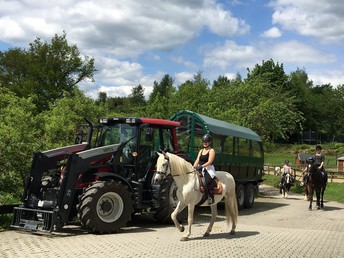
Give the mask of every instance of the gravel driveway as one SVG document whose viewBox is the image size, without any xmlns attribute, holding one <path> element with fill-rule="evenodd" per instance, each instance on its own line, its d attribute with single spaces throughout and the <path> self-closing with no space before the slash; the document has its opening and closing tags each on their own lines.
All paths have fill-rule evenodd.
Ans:
<svg viewBox="0 0 344 258">
<path fill-rule="evenodd" d="M 159 225 L 149 216 L 140 216 L 119 234 L 100 235 L 90 234 L 75 226 L 68 226 L 64 232 L 51 234 L 42 234 L 13 230 L 0 233 L 0 257 L 122 257 L 265 257 L 344 257 L 344 205 L 336 202 L 325 202 L 325 209 L 308 211 L 308 202 L 303 200 L 303 196 L 290 193 L 288 199 L 282 198 L 277 189 L 264 185 L 260 187 L 260 197 L 256 199 L 253 208 L 240 211 L 239 215 L 236 236 L 229 235 L 229 228 L 226 224 L 223 207 L 219 207 L 219 215 L 210 237 L 202 238 L 210 219 L 210 208 L 197 208 L 190 242 L 181 242 L 182 233 L 178 232 L 173 225 Z"/>
</svg>

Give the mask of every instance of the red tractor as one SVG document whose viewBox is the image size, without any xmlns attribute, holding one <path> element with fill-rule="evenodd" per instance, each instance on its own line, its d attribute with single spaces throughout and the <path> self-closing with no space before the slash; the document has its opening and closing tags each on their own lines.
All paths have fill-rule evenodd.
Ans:
<svg viewBox="0 0 344 258">
<path fill-rule="evenodd" d="M 126 225 L 135 213 L 151 212 L 158 221 L 166 223 L 170 221 L 170 215 L 177 204 L 176 187 L 172 178 L 167 178 L 163 184 L 153 184 L 152 179 L 154 174 L 157 157 L 156 152 L 162 150 L 177 153 L 176 127 L 181 123 L 173 121 L 159 119 L 126 117 L 101 118 L 97 134 L 93 134 L 94 127 L 89 121 L 89 127 L 87 141 L 83 143 L 81 134 L 77 144 L 56 149 L 34 153 L 31 169 L 27 179 L 22 200 L 22 204 L 14 209 L 12 227 L 33 230 L 58 231 L 77 216 L 83 226 L 91 232 L 107 233 L 116 232 Z M 96 139 L 96 147 L 91 147 L 91 139 Z M 185 213 L 180 216 L 181 220 L 185 218 Z"/>
</svg>

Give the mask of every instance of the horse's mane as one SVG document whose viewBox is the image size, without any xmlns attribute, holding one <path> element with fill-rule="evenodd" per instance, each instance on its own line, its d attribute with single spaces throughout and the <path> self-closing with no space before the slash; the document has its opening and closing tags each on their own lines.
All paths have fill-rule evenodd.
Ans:
<svg viewBox="0 0 344 258">
<path fill-rule="evenodd" d="M 172 171 L 177 173 L 182 176 L 185 176 L 187 172 L 190 172 L 194 170 L 193 165 L 184 159 L 174 154 L 170 153 L 166 153 L 167 157 L 168 156 L 171 168 Z"/>
</svg>

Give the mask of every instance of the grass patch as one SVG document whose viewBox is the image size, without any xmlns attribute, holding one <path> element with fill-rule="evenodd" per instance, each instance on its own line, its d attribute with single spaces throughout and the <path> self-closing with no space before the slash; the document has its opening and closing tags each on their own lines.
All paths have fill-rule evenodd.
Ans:
<svg viewBox="0 0 344 258">
<path fill-rule="evenodd" d="M 12 214 L 3 214 L 5 215 L 0 215 L 0 232 L 6 230 L 8 230 L 10 227 L 10 225 L 12 221 Z"/>
<path fill-rule="evenodd" d="M 332 201 L 336 201 L 342 203 L 344 203 L 344 184 L 342 183 L 328 183 L 327 187 L 324 194 L 324 200 Z M 280 178 L 277 176 L 267 174 L 263 174 L 264 184 L 266 184 L 277 188 L 280 181 Z M 300 186 L 298 180 L 295 185 L 289 191 L 294 192 L 300 194 L 304 194 L 304 188 Z"/>
</svg>

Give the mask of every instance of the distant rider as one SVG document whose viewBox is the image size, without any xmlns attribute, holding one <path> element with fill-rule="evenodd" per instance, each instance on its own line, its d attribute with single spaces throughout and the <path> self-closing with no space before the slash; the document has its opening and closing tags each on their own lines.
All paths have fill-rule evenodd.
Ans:
<svg viewBox="0 0 344 258">
<path fill-rule="evenodd" d="M 327 183 L 328 178 L 327 177 L 327 173 L 325 169 L 324 170 L 324 166 L 325 156 L 320 152 L 322 152 L 322 148 L 319 144 L 317 147 L 316 145 L 316 153 L 313 157 L 315 164 L 319 170 L 322 174 L 326 183 Z"/>
<path fill-rule="evenodd" d="M 283 169 L 283 173 L 281 177 L 279 186 L 282 187 L 283 184 L 285 180 L 287 174 L 290 174 L 291 176 L 291 168 L 289 164 L 289 160 L 285 160 L 285 161 L 284 165 L 282 169 Z"/>
</svg>

